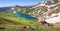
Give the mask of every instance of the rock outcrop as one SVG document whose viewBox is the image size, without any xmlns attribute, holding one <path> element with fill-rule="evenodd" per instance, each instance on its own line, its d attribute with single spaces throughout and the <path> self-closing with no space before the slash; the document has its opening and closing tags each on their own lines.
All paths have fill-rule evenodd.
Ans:
<svg viewBox="0 0 60 31">
<path fill-rule="evenodd" d="M 55 12 L 55 14 L 59 12 L 60 14 L 59 10 L 60 12 L 59 7 L 60 9 L 60 4 L 59 0 L 55 0 L 51 1 L 43 1 L 43 2 L 39 4 L 32 8 L 35 8 L 35 10 L 38 15 L 37 14 L 38 21 L 44 21 L 48 18 L 54 18 L 50 16 L 52 15 L 50 14 L 54 14 Z"/>
</svg>

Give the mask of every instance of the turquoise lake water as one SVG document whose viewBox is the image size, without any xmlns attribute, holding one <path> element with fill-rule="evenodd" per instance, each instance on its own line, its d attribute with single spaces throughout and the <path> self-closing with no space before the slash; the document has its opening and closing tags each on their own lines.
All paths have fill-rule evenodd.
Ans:
<svg viewBox="0 0 60 31">
<path fill-rule="evenodd" d="M 32 16 L 30 16 L 26 14 L 15 14 L 16 16 L 28 19 L 33 20 L 38 19 Z"/>
</svg>

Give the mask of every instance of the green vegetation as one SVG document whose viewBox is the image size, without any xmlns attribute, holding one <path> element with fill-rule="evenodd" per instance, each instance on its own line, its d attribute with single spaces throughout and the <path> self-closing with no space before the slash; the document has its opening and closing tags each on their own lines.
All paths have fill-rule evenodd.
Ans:
<svg viewBox="0 0 60 31">
<path fill-rule="evenodd" d="M 23 9 L 19 11 L 16 11 L 17 13 L 24 14 L 24 10 Z"/>
<path fill-rule="evenodd" d="M 35 22 L 33 20 L 31 21 L 27 19 L 23 18 L 17 17 L 13 14 L 5 13 L 3 11 L 3 15 L 2 13 L 0 13 L 0 17 L 8 19 L 14 21 L 19 22 L 23 24 L 29 25 L 33 25 Z"/>
<path fill-rule="evenodd" d="M 32 12 L 36 11 L 34 10 L 36 9 L 27 9 L 26 11 L 27 13 Z"/>
<path fill-rule="evenodd" d="M 35 11 L 35 9 L 23 9 L 19 11 L 15 11 L 18 13 L 22 14 L 23 13 L 24 14 Z M 25 12 L 24 13 L 24 11 L 25 11 Z"/>
<path fill-rule="evenodd" d="M 1 22 L 0 27 L 4 28 L 6 29 L 0 29 L 0 31 L 22 31 L 20 30 L 29 31 L 60 31 L 60 28 L 56 28 L 52 26 L 42 25 L 39 23 L 38 23 L 34 20 L 29 20 L 24 18 L 18 17 L 16 17 L 10 10 L 7 14 L 7 12 L 0 12 L 0 24 Z M 25 27 L 24 28 L 24 26 L 25 26 Z M 28 27 L 27 28 L 27 26 L 28 26 Z"/>
</svg>

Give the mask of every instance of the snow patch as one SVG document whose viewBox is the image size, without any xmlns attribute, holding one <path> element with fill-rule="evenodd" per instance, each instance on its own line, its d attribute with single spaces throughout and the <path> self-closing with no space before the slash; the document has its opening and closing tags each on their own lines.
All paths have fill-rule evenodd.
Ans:
<svg viewBox="0 0 60 31">
<path fill-rule="evenodd" d="M 12 12 L 15 13 L 16 13 L 16 11 Z"/>
<path fill-rule="evenodd" d="M 60 13 L 56 14 L 52 14 L 52 16 L 59 15 L 58 17 L 55 17 L 44 20 L 49 23 L 55 23 L 60 22 Z"/>
</svg>

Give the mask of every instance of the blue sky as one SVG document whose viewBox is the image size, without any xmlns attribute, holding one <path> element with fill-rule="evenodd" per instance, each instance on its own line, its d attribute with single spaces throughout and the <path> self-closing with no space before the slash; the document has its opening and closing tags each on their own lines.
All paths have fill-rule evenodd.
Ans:
<svg viewBox="0 0 60 31">
<path fill-rule="evenodd" d="M 0 7 L 9 6 L 17 5 L 26 6 L 34 5 L 44 0 L 0 0 Z"/>
</svg>

